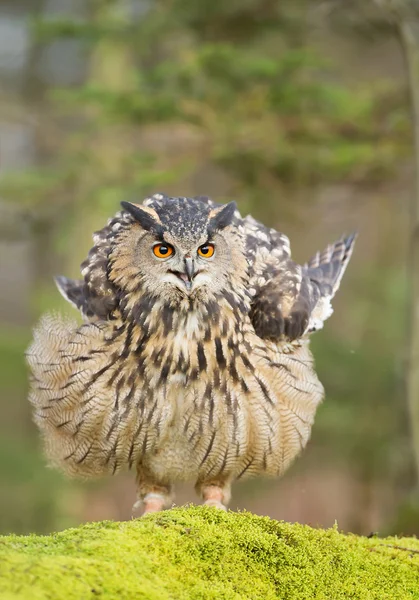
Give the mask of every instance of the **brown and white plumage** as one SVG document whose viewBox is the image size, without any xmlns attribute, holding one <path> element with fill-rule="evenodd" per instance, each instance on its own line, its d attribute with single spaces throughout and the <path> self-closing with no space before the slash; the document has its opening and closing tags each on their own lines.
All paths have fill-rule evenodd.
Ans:
<svg viewBox="0 0 419 600">
<path fill-rule="evenodd" d="M 317 406 L 323 398 L 323 389 L 317 378 L 309 348 L 309 332 L 320 327 L 330 313 L 330 301 L 338 287 L 352 251 L 354 236 L 338 241 L 302 267 L 291 261 L 288 238 L 248 217 L 242 218 L 232 203 L 221 208 L 207 198 L 171 198 L 158 194 L 146 200 L 142 206 L 124 203 L 125 210 L 117 214 L 104 229 L 94 235 L 95 245 L 82 266 L 83 281 L 56 278 L 62 294 L 84 314 L 85 322 L 81 326 L 53 315 L 42 318 L 27 356 L 33 374 L 30 400 L 34 407 L 36 421 L 43 434 L 49 459 L 70 475 L 96 476 L 115 472 L 124 467 L 136 467 L 139 497 L 150 511 L 170 504 L 174 481 L 193 479 L 207 503 L 222 506 L 228 502 L 230 485 L 235 479 L 254 474 L 281 475 L 308 441 Z M 155 245 L 172 247 L 172 256 L 156 259 L 152 251 Z M 216 251 L 210 259 L 198 253 L 209 245 Z"/>
</svg>

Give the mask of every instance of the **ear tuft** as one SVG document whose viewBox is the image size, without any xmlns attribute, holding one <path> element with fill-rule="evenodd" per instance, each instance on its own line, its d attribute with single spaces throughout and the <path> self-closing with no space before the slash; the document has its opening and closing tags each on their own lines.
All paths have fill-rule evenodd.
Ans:
<svg viewBox="0 0 419 600">
<path fill-rule="evenodd" d="M 223 229 L 231 224 L 237 206 L 234 201 L 214 210 L 210 214 L 210 219 L 208 225 L 208 230 L 210 234 Z"/>
<path fill-rule="evenodd" d="M 123 209 L 130 213 L 133 218 L 146 230 L 154 233 L 162 237 L 163 231 L 163 227 L 152 214 L 151 210 L 129 202 L 123 201 L 121 205 Z"/>
</svg>

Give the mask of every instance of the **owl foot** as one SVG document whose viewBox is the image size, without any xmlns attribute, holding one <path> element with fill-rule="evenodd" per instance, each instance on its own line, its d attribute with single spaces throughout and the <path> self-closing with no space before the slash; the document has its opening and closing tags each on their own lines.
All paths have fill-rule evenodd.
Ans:
<svg viewBox="0 0 419 600">
<path fill-rule="evenodd" d="M 167 498 L 165 495 L 157 493 L 148 493 L 142 500 L 138 500 L 134 505 L 132 511 L 133 517 L 142 516 L 147 514 L 161 511 L 167 508 Z M 138 514 L 143 508 L 142 514 L 138 516 Z"/>
<path fill-rule="evenodd" d="M 204 506 L 211 506 L 226 511 L 227 509 L 223 502 L 225 501 L 225 495 L 224 490 L 220 487 L 212 485 L 203 487 L 202 494 L 204 501 Z"/>
<path fill-rule="evenodd" d="M 133 516 L 142 516 L 151 513 L 158 512 L 171 507 L 174 499 L 173 486 L 165 482 L 159 481 L 157 477 L 147 468 L 143 465 L 137 464 L 137 496 L 138 500 L 133 507 Z"/>
</svg>

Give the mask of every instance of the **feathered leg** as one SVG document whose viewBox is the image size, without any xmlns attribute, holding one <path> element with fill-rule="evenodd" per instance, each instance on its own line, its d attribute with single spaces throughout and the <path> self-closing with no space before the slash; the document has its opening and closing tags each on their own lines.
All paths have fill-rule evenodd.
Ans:
<svg viewBox="0 0 419 600">
<path fill-rule="evenodd" d="M 153 474 L 145 467 L 139 464 L 137 467 L 137 500 L 134 505 L 132 511 L 133 517 L 139 516 L 142 508 L 142 515 L 150 513 L 158 512 L 171 507 L 174 498 L 173 487 L 170 483 L 159 482 Z"/>
<path fill-rule="evenodd" d="M 222 510 L 226 510 L 231 497 L 231 487 L 229 482 L 198 482 L 195 487 L 196 491 L 203 499 L 206 506 L 212 506 Z"/>
</svg>

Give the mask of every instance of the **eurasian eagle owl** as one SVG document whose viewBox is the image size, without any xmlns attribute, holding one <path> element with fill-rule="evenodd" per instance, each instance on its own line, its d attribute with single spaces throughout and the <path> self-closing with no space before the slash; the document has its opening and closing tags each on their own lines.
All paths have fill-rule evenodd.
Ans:
<svg viewBox="0 0 419 600">
<path fill-rule="evenodd" d="M 197 491 L 207 504 L 223 508 L 229 502 L 231 482 L 252 475 L 281 475 L 308 441 L 317 406 L 323 398 L 323 388 L 314 371 L 308 338 L 332 312 L 330 304 L 353 251 L 354 235 L 337 241 L 302 267 L 291 260 L 288 237 L 248 217 L 241 217 L 234 202 L 221 207 L 205 197 L 171 198 L 158 193 L 140 205 L 122 202 L 123 209 L 93 236 L 95 245 L 82 265 L 82 280 L 75 281 L 62 277 L 56 278 L 59 290 L 84 315 L 83 325 L 51 315 L 42 318 L 27 356 L 32 372 L 30 400 L 51 462 L 71 475 L 96 476 L 136 467 L 139 499 L 147 513 L 171 506 L 174 481 L 194 479 Z"/>
</svg>

